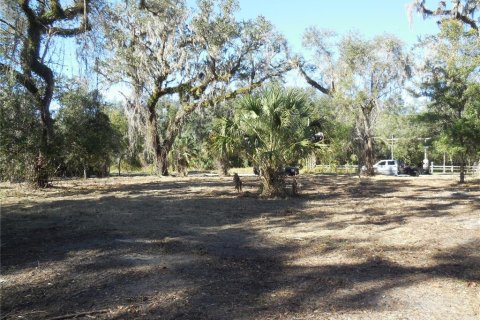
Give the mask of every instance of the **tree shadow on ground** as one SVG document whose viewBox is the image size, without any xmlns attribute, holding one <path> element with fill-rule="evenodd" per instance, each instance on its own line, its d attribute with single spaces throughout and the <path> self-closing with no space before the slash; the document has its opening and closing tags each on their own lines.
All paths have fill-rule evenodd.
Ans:
<svg viewBox="0 0 480 320">
<path fill-rule="evenodd" d="M 128 191 L 127 197 L 101 197 L 97 199 L 62 200 L 26 207 L 20 204 L 6 207 L 2 216 L 2 275 L 10 279 L 23 272 L 33 277 L 3 290 L 2 313 L 12 318 L 36 311 L 34 318 L 40 318 L 88 310 L 111 309 L 105 318 L 126 319 L 136 318 L 167 319 L 210 319 L 235 318 L 254 319 L 317 312 L 390 309 L 399 307 L 385 302 L 382 297 L 389 290 L 440 277 L 479 281 L 479 242 L 472 242 L 436 256 L 436 265 L 427 267 L 401 265 L 383 257 L 366 257 L 350 263 L 342 262 L 310 266 L 293 263 L 295 254 L 309 250 L 308 245 L 297 241 L 276 242 L 265 235 L 267 229 L 280 226 L 293 227 L 313 220 L 332 230 L 366 222 L 353 219 L 341 222 L 329 221 L 330 215 L 313 216 L 304 212 L 312 201 L 323 201 L 321 196 L 310 194 L 291 199 L 264 200 L 253 198 L 237 198 L 227 191 L 225 198 L 194 193 L 192 185 L 174 184 L 168 186 L 152 184 L 115 188 L 116 192 Z M 358 213 L 386 219 L 366 223 L 380 226 L 402 223 L 410 217 L 405 215 L 385 217 L 385 212 L 378 208 Z M 315 239 L 325 245 L 314 253 L 320 255 L 339 250 L 345 245 L 345 239 L 333 237 Z M 335 199 L 343 201 L 359 190 L 345 192 L 337 185 L 338 194 Z M 389 184 L 389 192 L 397 192 L 402 185 Z M 384 185 L 376 187 L 375 192 L 387 189 Z M 221 180 L 217 188 L 229 187 Z M 166 191 L 154 195 L 148 191 Z M 321 183 L 336 183 L 332 180 Z M 349 184 L 341 180 L 340 185 Z M 403 249 L 394 247 L 388 250 Z"/>
<path fill-rule="evenodd" d="M 97 194 L 122 193 L 132 195 L 141 195 L 154 192 L 161 196 L 164 193 L 173 193 L 180 190 L 185 194 L 186 190 L 193 186 L 196 188 L 224 188 L 230 185 L 233 190 L 233 185 L 230 178 L 203 178 L 185 177 L 183 178 L 176 178 L 175 181 L 169 180 L 163 180 L 159 177 L 157 181 L 149 182 L 144 182 L 134 183 L 135 179 L 128 184 L 116 183 L 111 181 L 112 178 L 108 180 L 94 179 L 81 180 L 77 179 L 72 182 L 67 181 L 62 183 L 58 183 L 49 188 L 52 192 L 45 196 L 50 197 L 62 196 L 62 197 Z M 253 181 L 256 179 L 248 177 L 247 181 Z"/>
</svg>

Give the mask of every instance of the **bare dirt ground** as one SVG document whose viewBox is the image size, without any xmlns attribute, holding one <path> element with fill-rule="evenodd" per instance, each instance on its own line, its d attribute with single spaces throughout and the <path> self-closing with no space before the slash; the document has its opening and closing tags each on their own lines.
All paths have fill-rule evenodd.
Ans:
<svg viewBox="0 0 480 320">
<path fill-rule="evenodd" d="M 2 184 L 1 239 L 1 319 L 65 319 L 69 318 L 100 319 L 480 319 L 480 185 L 478 180 L 462 186 L 456 183 L 457 177 L 378 177 L 366 180 L 347 176 L 306 176 L 299 176 L 301 197 L 287 199 L 264 200 L 253 197 L 258 187 L 258 180 L 254 177 L 243 178 L 244 194 L 236 194 L 230 178 L 208 177 L 194 178 L 122 177 L 118 178 L 60 181 L 51 189 L 35 191 L 18 185 Z"/>
</svg>

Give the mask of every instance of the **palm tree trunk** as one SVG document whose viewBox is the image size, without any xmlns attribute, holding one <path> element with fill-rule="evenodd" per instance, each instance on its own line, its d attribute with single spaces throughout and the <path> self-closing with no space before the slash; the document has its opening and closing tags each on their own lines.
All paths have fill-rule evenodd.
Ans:
<svg viewBox="0 0 480 320">
<path fill-rule="evenodd" d="M 282 198 L 286 196 L 285 186 L 285 182 L 283 173 L 279 172 L 274 169 L 268 168 L 262 168 L 261 172 L 261 176 L 262 188 L 261 197 L 269 198 L 278 197 L 282 197 Z"/>
<path fill-rule="evenodd" d="M 228 157 L 225 155 L 221 155 L 218 161 L 218 164 L 220 168 L 221 173 L 223 176 L 227 176 L 230 168 Z"/>
</svg>

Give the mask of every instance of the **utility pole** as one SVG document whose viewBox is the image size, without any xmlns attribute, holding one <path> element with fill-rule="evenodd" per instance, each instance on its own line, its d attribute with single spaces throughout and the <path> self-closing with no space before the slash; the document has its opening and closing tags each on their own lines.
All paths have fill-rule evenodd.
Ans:
<svg viewBox="0 0 480 320">
<path fill-rule="evenodd" d="M 429 161 L 427 157 L 427 152 L 428 146 L 426 146 L 427 141 L 433 139 L 430 137 L 424 137 L 420 138 L 417 138 L 417 140 L 423 140 L 424 142 L 424 155 L 423 164 L 423 168 L 427 173 L 429 170 Z"/>
<path fill-rule="evenodd" d="M 398 138 L 394 138 L 393 134 L 392 137 L 389 139 L 385 139 L 391 142 L 390 146 L 391 152 L 391 160 L 395 159 L 394 158 L 394 146 L 395 142 L 399 140 Z"/>
<path fill-rule="evenodd" d="M 428 146 L 426 146 L 427 141 L 433 139 L 430 137 L 425 138 L 421 137 L 423 138 L 417 138 L 417 140 L 424 140 L 424 160 L 428 160 L 427 156 L 427 152 Z"/>
</svg>

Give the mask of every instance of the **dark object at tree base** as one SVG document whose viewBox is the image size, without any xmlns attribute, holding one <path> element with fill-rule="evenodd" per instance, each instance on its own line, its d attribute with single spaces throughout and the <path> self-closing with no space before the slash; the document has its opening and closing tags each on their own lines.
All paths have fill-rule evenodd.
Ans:
<svg viewBox="0 0 480 320">
<path fill-rule="evenodd" d="M 291 176 L 299 175 L 299 169 L 298 167 L 290 166 L 285 168 L 283 172 L 285 174 Z M 260 171 L 258 167 L 254 166 L 253 169 L 253 173 L 256 175 L 260 175 Z"/>
<path fill-rule="evenodd" d="M 297 167 L 286 167 L 285 170 L 285 174 L 289 175 L 290 176 L 300 175 L 299 174 L 299 168 Z"/>
</svg>

